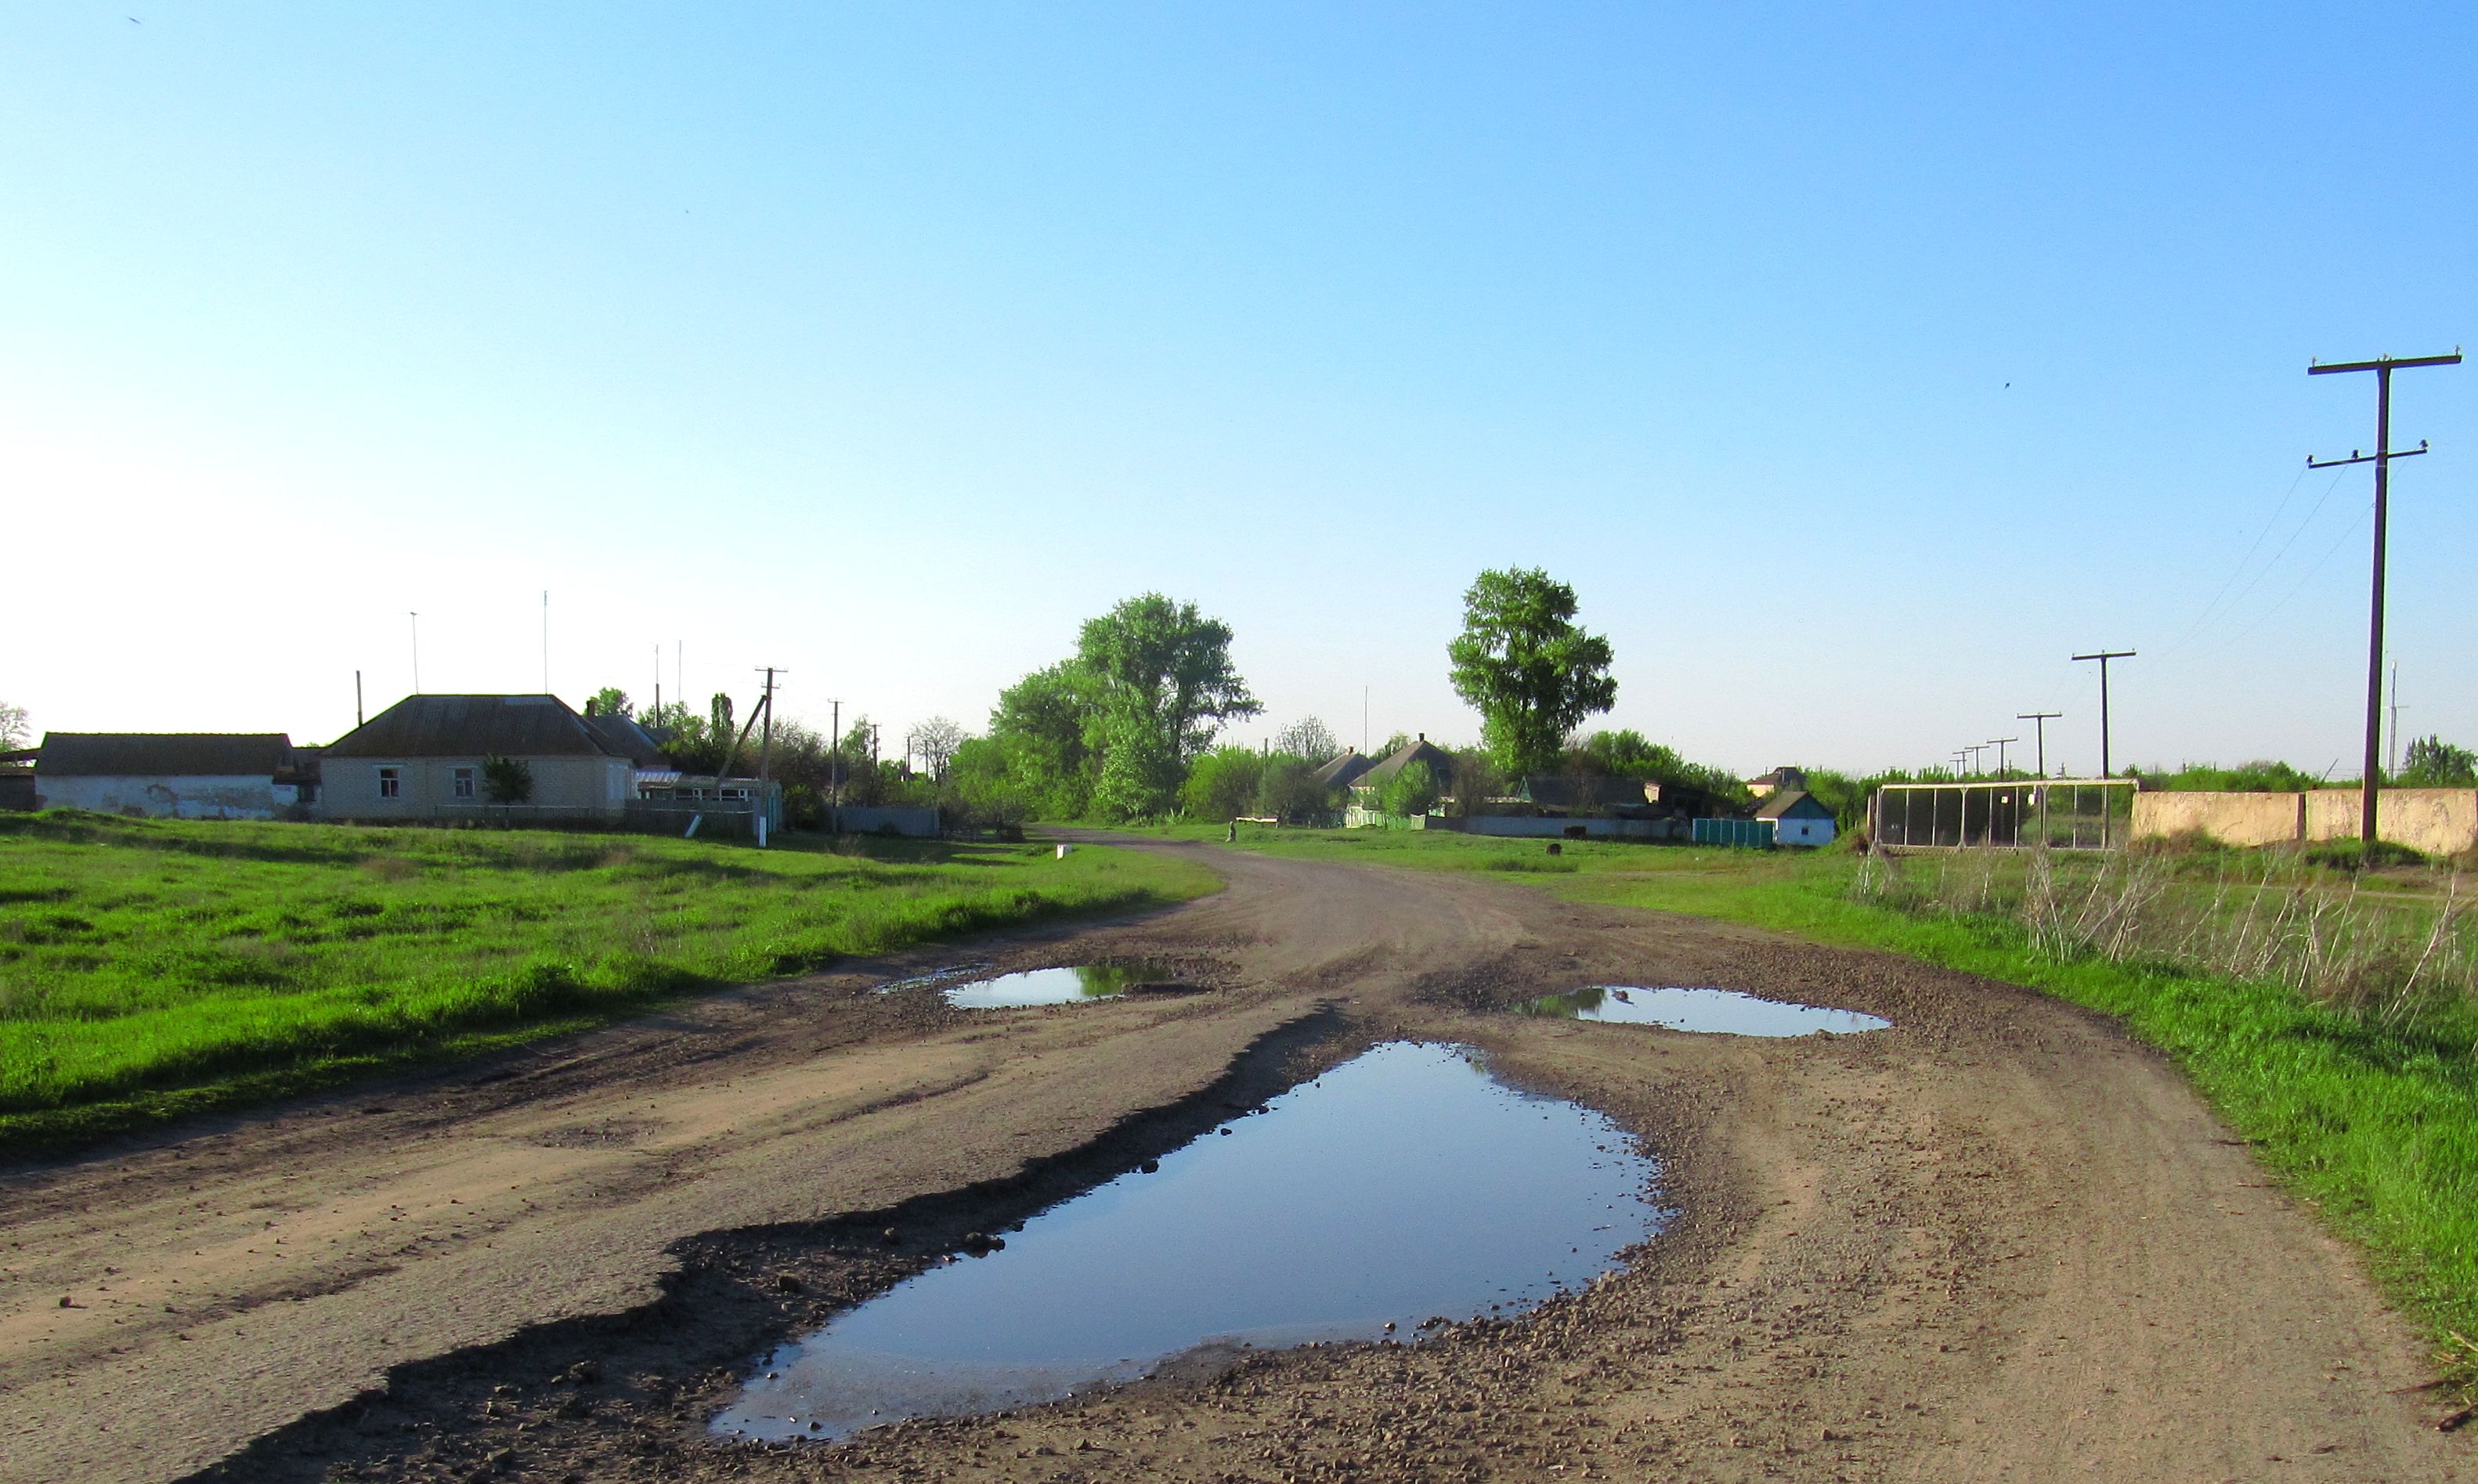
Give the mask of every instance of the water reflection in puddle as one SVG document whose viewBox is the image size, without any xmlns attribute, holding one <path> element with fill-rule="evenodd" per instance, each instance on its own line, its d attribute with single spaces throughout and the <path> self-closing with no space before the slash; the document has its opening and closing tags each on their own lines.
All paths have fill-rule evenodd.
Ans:
<svg viewBox="0 0 2478 1484">
<path fill-rule="evenodd" d="M 1714 989 L 1603 986 L 1541 997 L 1521 1007 L 1524 1014 L 1547 1017 L 1653 1024 L 1684 1031 L 1768 1037 L 1796 1037 L 1821 1032 L 1846 1034 L 1887 1028 L 1891 1022 L 1863 1013 L 1767 1000 L 1740 993 Z"/>
<path fill-rule="evenodd" d="M 1113 997 L 1137 988 L 1171 983 L 1173 975 L 1142 967 L 1078 966 L 1022 971 L 977 981 L 950 985 L 942 992 L 948 1005 L 966 1009 L 1008 1008 L 1073 1003 L 1083 1000 Z"/>
<path fill-rule="evenodd" d="M 1509 1090 L 1452 1047 L 1398 1043 L 1382 1045 L 1160 1159 L 1157 1171 L 1124 1175 L 1035 1217 L 998 1252 L 921 1273 L 773 1354 L 713 1428 L 728 1436 L 832 1438 L 906 1416 L 964 1414 L 1059 1398 L 1098 1383 L 1133 1379 L 1198 1346 L 1280 1346 L 1412 1333 L 1425 1319 L 1515 1313 L 1619 1266 L 1614 1254 L 1655 1233 L 1661 1216 L 1646 1197 L 1656 1168 L 1608 1118 L 1579 1105 Z"/>
</svg>

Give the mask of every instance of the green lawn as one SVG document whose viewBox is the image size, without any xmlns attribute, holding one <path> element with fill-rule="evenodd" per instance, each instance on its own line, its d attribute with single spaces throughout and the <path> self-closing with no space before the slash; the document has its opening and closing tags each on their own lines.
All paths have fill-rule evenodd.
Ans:
<svg viewBox="0 0 2478 1484">
<path fill-rule="evenodd" d="M 842 854 L 794 835 L 774 849 L 635 836 L 140 820 L 55 814 L 0 817 L 0 1147 L 25 1148 L 75 1140 L 188 1111 L 265 1099 L 417 1059 L 484 1049 L 602 1021 L 669 996 L 1055 915 L 1123 910 L 1204 894 L 1216 882 L 1200 868 L 1131 852 L 1087 848 L 1058 861 L 1047 846 L 845 841 Z"/>
<path fill-rule="evenodd" d="M 1243 825 L 1240 848 L 1292 857 L 1496 873 L 1574 899 L 1717 918 L 1839 945 L 1884 949 L 2042 991 L 2113 1015 L 2135 1035 L 2171 1055 L 2232 1128 L 2253 1142 L 2263 1162 L 2364 1248 L 2393 1297 L 2432 1333 L 2440 1358 L 2466 1387 L 2478 1381 L 2478 1354 L 2451 1340 L 2453 1332 L 2478 1340 L 2478 1007 L 2465 999 L 2431 1005 L 2409 1022 L 2391 1024 L 2317 1003 L 2283 986 L 2089 957 L 2060 960 L 2034 950 L 2023 928 L 2006 916 L 1909 912 L 1852 899 L 1858 859 L 1846 853 L 1755 852 L 1671 845 L 1566 841 L 1555 858 L 1537 841 L 1499 841 L 1441 832 L 1279 830 Z M 1182 826 L 1159 833 L 1220 843 L 1221 827 Z"/>
</svg>

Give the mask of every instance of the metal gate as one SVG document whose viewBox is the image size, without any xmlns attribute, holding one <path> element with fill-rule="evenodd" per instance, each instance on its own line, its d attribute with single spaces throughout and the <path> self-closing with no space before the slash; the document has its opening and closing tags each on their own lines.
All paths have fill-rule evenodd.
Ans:
<svg viewBox="0 0 2478 1484">
<path fill-rule="evenodd" d="M 2137 781 L 2067 779 L 1881 786 L 1870 804 L 1871 839 L 1879 845 L 1899 849 L 1990 847 L 2001 848 L 2119 849 L 2131 839 L 2132 808 Z"/>
</svg>

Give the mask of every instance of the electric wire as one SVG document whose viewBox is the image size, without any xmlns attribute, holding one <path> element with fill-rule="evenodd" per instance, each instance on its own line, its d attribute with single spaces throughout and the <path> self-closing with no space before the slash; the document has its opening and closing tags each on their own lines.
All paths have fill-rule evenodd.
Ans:
<svg viewBox="0 0 2478 1484">
<path fill-rule="evenodd" d="M 2335 491 L 2347 471 L 2343 469 L 2336 473 L 2331 483 L 2271 558 L 2239 591 L 2231 605 L 2231 611 L 2242 604 L 2269 574 L 2276 569 L 2299 538 L 2312 526 Z M 2160 655 L 2163 659 L 2183 648 L 2187 640 L 2182 638 L 2178 642 L 2163 649 Z"/>
<path fill-rule="evenodd" d="M 2279 522 L 2311 465 L 2301 465 L 2271 515 L 2260 527 L 2254 541 L 2216 591 L 2186 631 L 2162 649 L 2163 655 L 2177 651 L 2202 628 L 2261 548 L 2270 532 Z"/>
</svg>

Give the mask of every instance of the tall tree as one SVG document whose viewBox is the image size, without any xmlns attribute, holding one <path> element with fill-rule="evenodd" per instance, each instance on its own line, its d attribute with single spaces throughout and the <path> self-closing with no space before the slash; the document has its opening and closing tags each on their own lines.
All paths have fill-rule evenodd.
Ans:
<svg viewBox="0 0 2478 1484">
<path fill-rule="evenodd" d="M 0 750 L 18 750 L 27 746 L 31 739 L 29 715 L 25 707 L 0 702 Z"/>
<path fill-rule="evenodd" d="M 1448 646 L 1454 691 L 1483 715 L 1483 743 L 1508 773 L 1543 772 L 1556 767 L 1567 736 L 1585 717 L 1613 707 L 1617 685 L 1608 672 L 1613 653 L 1606 638 L 1586 633 L 1573 622 L 1578 606 L 1574 590 L 1538 569 L 1483 570 L 1465 593 L 1464 630 Z"/>
<path fill-rule="evenodd" d="M 1160 593 L 1150 593 L 1125 601 L 1083 626 L 1078 642 L 1078 665 L 1097 681 L 1115 734 L 1129 724 L 1150 733 L 1146 751 L 1179 767 L 1208 746 L 1224 722 L 1258 715 L 1261 711 L 1229 658 L 1232 631 L 1222 621 L 1203 617 L 1194 603 L 1176 603 Z"/>
<path fill-rule="evenodd" d="M 916 726 L 911 739 L 913 750 L 923 759 L 923 767 L 934 780 L 944 782 L 956 750 L 965 739 L 965 732 L 956 722 L 943 717 L 933 717 Z"/>
<path fill-rule="evenodd" d="M 633 703 L 626 692 L 617 687 L 606 686 L 594 693 L 588 701 L 589 711 L 596 715 L 626 717 L 633 716 Z"/>
<path fill-rule="evenodd" d="M 1342 750 L 1342 743 L 1320 718 L 1310 716 L 1292 722 L 1276 735 L 1272 743 L 1274 750 L 1292 754 L 1320 764 L 1338 756 Z"/>
</svg>

